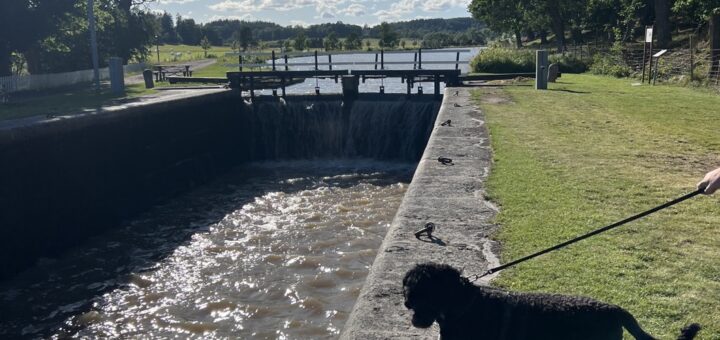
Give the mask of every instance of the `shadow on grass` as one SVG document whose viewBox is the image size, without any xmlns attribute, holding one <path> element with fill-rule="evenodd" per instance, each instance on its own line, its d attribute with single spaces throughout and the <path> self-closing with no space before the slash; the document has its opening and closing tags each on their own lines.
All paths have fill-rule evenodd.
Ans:
<svg viewBox="0 0 720 340">
<path fill-rule="evenodd" d="M 550 91 L 563 92 L 571 93 L 576 94 L 591 94 L 591 92 L 579 91 L 572 90 L 566 89 L 549 89 Z"/>
</svg>

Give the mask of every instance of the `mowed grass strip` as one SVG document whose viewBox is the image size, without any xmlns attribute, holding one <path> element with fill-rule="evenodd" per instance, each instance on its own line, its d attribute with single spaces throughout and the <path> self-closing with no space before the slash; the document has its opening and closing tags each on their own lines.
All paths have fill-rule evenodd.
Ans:
<svg viewBox="0 0 720 340">
<path fill-rule="evenodd" d="M 503 207 L 496 221 L 503 226 L 496 238 L 502 243 L 502 261 L 506 262 L 548 247 L 655 206 L 694 190 L 697 182 L 708 171 L 720 165 L 720 96 L 711 92 L 670 86 L 631 86 L 632 80 L 567 74 L 547 91 L 535 91 L 530 85 L 477 89 L 476 100 L 486 114 L 494 151 L 494 164 L 488 183 L 488 195 Z M 663 339 L 675 338 L 683 326 L 691 322 L 703 324 L 701 339 L 720 339 L 720 196 L 711 197 L 701 196 L 624 226 L 505 270 L 493 283 L 512 290 L 585 295 L 622 306 L 635 315 L 646 330 Z"/>
</svg>

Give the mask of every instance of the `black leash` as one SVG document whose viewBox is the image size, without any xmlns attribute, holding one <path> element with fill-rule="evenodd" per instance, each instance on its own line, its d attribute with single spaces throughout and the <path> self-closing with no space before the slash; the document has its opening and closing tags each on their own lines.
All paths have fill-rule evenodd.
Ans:
<svg viewBox="0 0 720 340">
<path fill-rule="evenodd" d="M 615 228 L 635 220 L 646 216 L 684 201 L 700 194 L 705 190 L 703 189 L 699 189 L 695 191 L 638 214 L 632 216 L 612 224 L 554 246 L 513 261 L 503 265 L 496 267 L 490 269 L 481 275 L 477 276 L 473 281 L 526 261 L 549 252 L 562 248 L 574 243 L 590 237 Z"/>
</svg>

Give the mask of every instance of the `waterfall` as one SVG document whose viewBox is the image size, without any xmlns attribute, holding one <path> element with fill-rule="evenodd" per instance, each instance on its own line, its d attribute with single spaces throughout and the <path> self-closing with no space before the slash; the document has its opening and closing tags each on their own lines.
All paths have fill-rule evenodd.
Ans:
<svg viewBox="0 0 720 340">
<path fill-rule="evenodd" d="M 296 159 L 351 158 L 368 158 L 388 160 L 419 161 L 431 132 L 441 101 L 428 97 L 411 97 L 387 95 L 368 97 L 345 103 L 340 97 L 333 97 L 329 99 L 304 96 L 300 97 L 288 97 L 284 103 L 275 98 L 265 98 L 240 107 L 242 125 L 237 128 L 238 137 L 244 140 L 239 144 L 245 147 L 243 153 L 252 160 Z"/>
</svg>

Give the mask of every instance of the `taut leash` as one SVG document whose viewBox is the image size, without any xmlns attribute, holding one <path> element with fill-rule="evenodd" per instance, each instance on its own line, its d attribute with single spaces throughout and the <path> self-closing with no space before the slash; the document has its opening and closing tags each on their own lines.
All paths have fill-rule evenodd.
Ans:
<svg viewBox="0 0 720 340">
<path fill-rule="evenodd" d="M 529 260 L 536 257 L 564 247 L 590 237 L 615 228 L 646 216 L 658 211 L 669 207 L 701 194 L 705 189 L 700 189 L 653 208 L 622 220 L 601 228 L 551 247 L 526 256 L 503 265 L 492 268 L 477 277 L 471 281 L 474 281 L 478 279 Z"/>
</svg>

